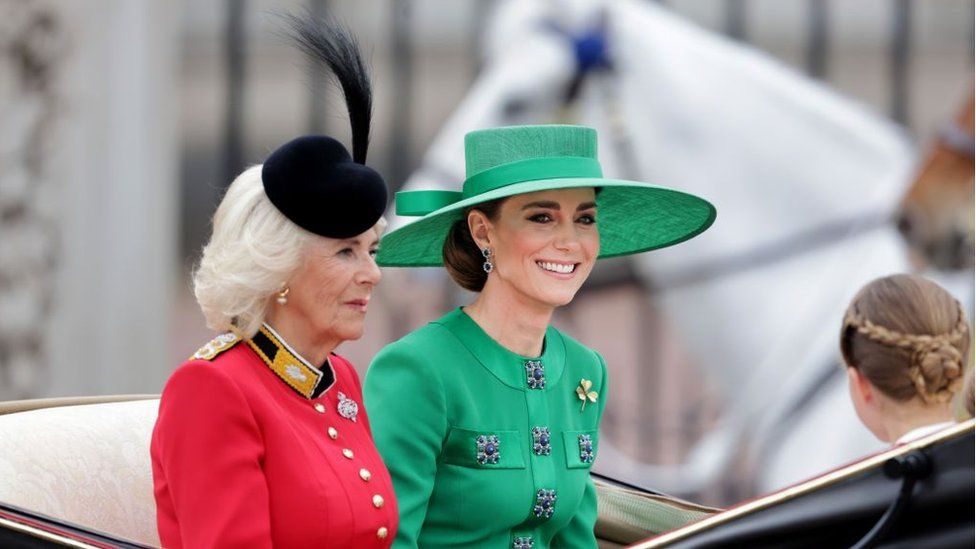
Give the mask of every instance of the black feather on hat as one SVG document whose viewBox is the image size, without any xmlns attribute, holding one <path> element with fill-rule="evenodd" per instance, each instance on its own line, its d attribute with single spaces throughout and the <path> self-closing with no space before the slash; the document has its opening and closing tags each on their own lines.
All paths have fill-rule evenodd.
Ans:
<svg viewBox="0 0 976 549">
<path fill-rule="evenodd" d="M 271 154 L 262 167 L 262 178 L 265 191 L 272 203 L 290 220 L 313 233 L 332 238 L 348 238 L 362 233 L 374 225 L 385 211 L 387 203 L 387 185 L 379 174 L 364 164 L 367 153 L 372 110 L 371 82 L 355 37 L 344 26 L 333 19 L 303 19 L 288 15 L 290 37 L 300 49 L 327 66 L 344 95 L 351 123 L 353 147 L 352 157 L 340 142 L 328 136 L 303 136 L 286 143 Z"/>
</svg>

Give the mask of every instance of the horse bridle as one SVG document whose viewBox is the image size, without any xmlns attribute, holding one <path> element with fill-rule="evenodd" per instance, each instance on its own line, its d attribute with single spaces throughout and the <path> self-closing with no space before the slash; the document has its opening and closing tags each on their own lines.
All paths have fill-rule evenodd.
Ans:
<svg viewBox="0 0 976 549">
<path fill-rule="evenodd" d="M 937 139 L 950 150 L 962 156 L 969 158 L 974 158 L 974 148 L 976 148 L 976 138 L 972 132 L 965 129 L 957 122 L 951 122 L 940 129 Z"/>
</svg>

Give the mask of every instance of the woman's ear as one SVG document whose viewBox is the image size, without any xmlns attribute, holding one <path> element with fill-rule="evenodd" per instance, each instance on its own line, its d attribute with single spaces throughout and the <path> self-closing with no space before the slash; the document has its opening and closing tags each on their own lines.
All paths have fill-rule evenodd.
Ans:
<svg viewBox="0 0 976 549">
<path fill-rule="evenodd" d="M 491 222 L 484 213 L 476 209 L 474 209 L 469 212 L 467 221 L 470 232 L 475 243 L 482 249 L 490 246 Z"/>
<path fill-rule="evenodd" d="M 851 391 L 863 404 L 873 404 L 876 399 L 873 387 L 866 377 L 856 368 L 848 366 L 847 370 Z"/>
<path fill-rule="evenodd" d="M 876 389 L 863 374 L 856 368 L 848 366 L 847 371 L 849 383 L 850 394 L 855 411 L 862 423 L 875 437 L 884 442 L 891 442 L 884 418 L 885 414 L 884 403 Z"/>
</svg>

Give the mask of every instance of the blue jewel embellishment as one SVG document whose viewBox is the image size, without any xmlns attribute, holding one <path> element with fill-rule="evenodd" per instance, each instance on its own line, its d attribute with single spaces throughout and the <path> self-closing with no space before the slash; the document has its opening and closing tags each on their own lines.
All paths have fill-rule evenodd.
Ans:
<svg viewBox="0 0 976 549">
<path fill-rule="evenodd" d="M 578 437 L 579 450 L 580 460 L 584 463 L 592 463 L 594 460 L 594 455 L 592 439 L 591 435 L 587 434 L 580 434 Z"/>
<path fill-rule="evenodd" d="M 545 386 L 545 378 L 544 367 L 541 361 L 537 360 L 527 360 L 524 364 L 526 372 L 527 382 L 530 389 L 543 389 Z"/>
<path fill-rule="evenodd" d="M 513 549 L 532 549 L 534 546 L 534 539 L 531 537 L 515 537 L 512 545 Z"/>
<path fill-rule="evenodd" d="M 498 464 L 500 455 L 500 444 L 497 435 L 479 435 L 476 440 L 477 452 L 477 462 L 482 465 L 489 464 Z"/>
<path fill-rule="evenodd" d="M 548 519 L 553 515 L 556 501 L 556 491 L 554 490 L 539 489 L 536 494 L 536 502 L 533 508 L 533 513 L 536 517 Z"/>
<path fill-rule="evenodd" d="M 533 452 L 537 455 L 541 456 L 546 455 L 550 455 L 551 451 L 550 440 L 550 431 L 548 427 L 533 427 L 532 431 L 533 441 Z"/>
</svg>

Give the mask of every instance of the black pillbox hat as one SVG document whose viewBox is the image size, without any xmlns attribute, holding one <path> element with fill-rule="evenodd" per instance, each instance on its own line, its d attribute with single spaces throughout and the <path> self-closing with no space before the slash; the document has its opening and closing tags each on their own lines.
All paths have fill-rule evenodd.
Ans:
<svg viewBox="0 0 976 549">
<path fill-rule="evenodd" d="M 337 239 L 348 238 L 361 234 L 377 223 L 387 205 L 387 186 L 382 177 L 372 168 L 355 162 L 342 144 L 329 136 L 312 135 L 297 138 L 281 146 L 268 157 L 262 168 L 262 179 L 265 191 L 271 202 L 290 220 L 314 234 Z"/>
</svg>

